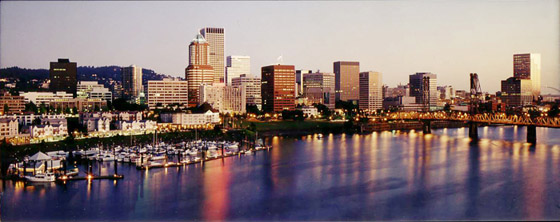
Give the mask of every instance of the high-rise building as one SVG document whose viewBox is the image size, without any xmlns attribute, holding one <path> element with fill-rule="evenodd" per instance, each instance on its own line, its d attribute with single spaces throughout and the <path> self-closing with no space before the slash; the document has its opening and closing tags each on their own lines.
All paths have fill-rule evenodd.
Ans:
<svg viewBox="0 0 560 222">
<path fill-rule="evenodd" d="M 501 82 L 501 90 L 502 96 L 501 94 L 503 100 L 507 106 L 522 106 L 531 105 L 533 100 L 532 87 L 532 80 L 515 77 L 511 77 Z"/>
<path fill-rule="evenodd" d="M 250 57 L 248 56 L 228 56 L 226 62 L 227 60 L 226 75 L 227 85 L 231 85 L 232 83 L 232 79 L 238 77 L 242 74 L 250 75 Z"/>
<path fill-rule="evenodd" d="M 221 112 L 225 113 L 236 114 L 242 114 L 246 113 L 246 88 L 243 86 L 225 86 L 224 89 L 223 102 L 223 106 Z"/>
<path fill-rule="evenodd" d="M 536 53 L 527 53 L 523 54 L 514 54 L 514 77 L 521 79 L 527 79 L 531 80 L 532 85 L 531 89 L 533 98 L 536 99 L 540 96 L 541 84 L 541 55 Z"/>
<path fill-rule="evenodd" d="M 210 57 L 209 44 L 204 37 L 199 33 L 192 41 L 189 46 L 189 65 L 186 69 L 185 73 L 185 78 L 188 83 L 188 96 L 189 100 L 188 104 L 190 108 L 199 105 L 199 101 L 200 97 L 199 94 L 200 86 L 203 84 L 210 84 L 214 82 L 214 70 L 210 63 Z"/>
<path fill-rule="evenodd" d="M 330 109 L 335 109 L 335 73 L 311 73 L 303 74 L 302 82 L 303 88 L 303 96 L 307 98 L 307 102 L 310 104 L 318 103 L 323 104 Z"/>
<path fill-rule="evenodd" d="M 335 96 L 337 101 L 341 100 L 344 101 L 357 101 L 359 98 L 359 62 L 343 61 L 338 61 L 333 63 L 333 68 L 335 75 Z"/>
<path fill-rule="evenodd" d="M 76 94 L 77 80 L 77 62 L 72 62 L 68 59 L 58 59 L 58 62 L 50 62 L 50 68 L 49 72 L 50 86 L 49 84 L 50 91 L 56 92 L 57 91 L 64 91 L 69 93 Z"/>
<path fill-rule="evenodd" d="M 23 112 L 25 108 L 25 102 L 24 97 L 20 95 L 20 96 L 11 95 L 10 93 L 6 91 L 7 92 L 0 92 L 0 115 L 11 114 L 19 114 Z"/>
<path fill-rule="evenodd" d="M 82 98 L 84 98 L 99 99 L 112 101 L 112 92 L 102 84 L 100 84 L 96 81 L 79 81 L 77 87 L 77 97 Z"/>
<path fill-rule="evenodd" d="M 209 64 L 213 67 L 214 71 L 214 75 L 213 82 L 216 83 L 224 83 L 225 70 L 224 57 L 224 49 L 225 35 L 224 28 L 214 28 L 206 27 L 201 29 L 200 28 L 200 32 L 205 39 L 206 39 L 209 44 Z"/>
<path fill-rule="evenodd" d="M 246 104 L 248 105 L 252 105 L 257 106 L 258 110 L 262 109 L 261 85 L 261 78 L 255 77 L 249 77 L 245 74 L 241 74 L 238 78 L 233 78 L 232 81 L 232 86 L 236 86 L 240 87 L 241 86 L 245 87 L 246 93 Z"/>
<path fill-rule="evenodd" d="M 313 73 L 312 70 L 303 70 L 299 69 L 301 70 L 296 70 L 295 74 L 296 76 L 296 88 L 295 95 L 296 97 L 301 96 L 304 94 L 303 90 L 303 76 L 304 74 Z"/>
<path fill-rule="evenodd" d="M 261 68 L 262 78 L 261 77 L 262 85 L 261 93 L 263 104 L 263 110 L 266 112 L 280 112 L 284 110 L 295 110 L 295 98 L 294 94 L 295 90 L 295 67 L 292 65 L 269 65 Z"/>
<path fill-rule="evenodd" d="M 428 109 L 432 110 L 437 108 L 438 95 L 437 88 L 437 74 L 419 72 L 421 73 L 416 73 L 409 76 L 410 92 L 410 96 L 415 97 L 417 104 L 426 104 Z M 427 88 L 424 87 L 425 83 L 425 80 Z"/>
<path fill-rule="evenodd" d="M 378 109 L 382 109 L 383 102 L 382 93 L 382 77 L 381 73 L 377 72 L 367 71 L 369 72 L 361 72 L 360 74 L 359 93 L 360 91 L 359 104 L 359 108 L 367 112 L 372 112 Z"/>
<path fill-rule="evenodd" d="M 138 103 L 140 98 L 143 94 L 144 89 L 142 83 L 142 68 L 134 65 L 130 65 L 132 66 L 122 68 L 122 80 L 123 98 L 130 100 L 134 100 L 135 103 Z"/>
<path fill-rule="evenodd" d="M 181 81 L 175 80 L 165 79 L 163 80 L 152 80 L 148 81 L 147 86 L 147 101 L 149 109 L 153 109 L 160 105 L 164 107 L 170 105 L 176 104 L 182 107 L 188 107 L 188 81 Z"/>
</svg>

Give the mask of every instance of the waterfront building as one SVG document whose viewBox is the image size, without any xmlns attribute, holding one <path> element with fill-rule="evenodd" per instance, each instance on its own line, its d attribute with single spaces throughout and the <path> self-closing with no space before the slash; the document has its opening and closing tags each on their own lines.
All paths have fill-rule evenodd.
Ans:
<svg viewBox="0 0 560 222">
<path fill-rule="evenodd" d="M 169 105 L 175 104 L 181 107 L 188 107 L 188 81 L 178 81 L 165 79 L 163 80 L 152 80 L 148 81 L 147 86 L 147 101 L 149 109 L 154 109 L 157 107 L 165 107 Z"/>
<path fill-rule="evenodd" d="M 397 96 L 393 97 L 388 97 L 384 99 L 383 100 L 383 109 L 395 109 L 405 111 L 421 111 L 423 108 L 423 104 L 418 104 L 414 102 L 416 102 L 416 98 L 415 97 L 405 96 Z"/>
<path fill-rule="evenodd" d="M 72 109 L 76 108 L 79 111 L 93 111 L 96 109 L 106 109 L 107 105 L 107 100 L 95 99 L 74 98 L 70 99 L 56 99 L 52 101 L 45 105 L 58 109 L 66 110 L 64 109 Z"/>
<path fill-rule="evenodd" d="M 58 140 L 64 138 L 69 135 L 68 134 L 67 127 L 66 125 L 56 124 L 50 124 L 46 125 L 34 125 L 30 126 L 30 134 L 31 138 L 36 140 L 36 141 L 40 140 L 51 141 Z"/>
<path fill-rule="evenodd" d="M 304 92 L 303 75 L 311 73 L 313 73 L 312 70 L 302 69 L 298 69 L 300 70 L 296 70 L 295 74 L 296 78 L 296 86 L 295 95 L 296 97 L 303 96 L 304 94 Z"/>
<path fill-rule="evenodd" d="M 523 54 L 514 54 L 514 77 L 521 79 L 526 79 L 531 80 L 531 89 L 532 95 L 535 100 L 540 96 L 541 86 L 541 55 L 537 53 L 525 53 Z"/>
<path fill-rule="evenodd" d="M 68 59 L 58 59 L 58 62 L 50 62 L 49 77 L 50 82 L 49 89 L 54 92 L 59 91 L 64 91 L 70 93 L 74 95 L 76 94 L 77 80 L 77 62 L 72 62 Z"/>
<path fill-rule="evenodd" d="M 142 83 L 142 68 L 134 65 L 130 65 L 132 66 L 122 68 L 122 82 L 123 98 L 133 102 L 139 104 L 144 91 Z"/>
<path fill-rule="evenodd" d="M 210 57 L 209 44 L 204 37 L 199 33 L 192 41 L 189 46 L 189 65 L 186 69 L 185 74 L 185 78 L 188 83 L 188 107 L 195 107 L 200 104 L 200 97 L 199 92 L 201 84 L 212 84 L 214 81 L 214 70 L 210 63 Z"/>
<path fill-rule="evenodd" d="M 110 127 L 111 119 L 109 118 L 103 117 L 99 117 L 101 118 L 87 118 L 83 120 L 83 123 L 86 127 L 88 132 L 105 132 L 110 131 Z"/>
<path fill-rule="evenodd" d="M 144 131 L 153 130 L 155 129 L 157 124 L 155 121 L 149 120 L 132 120 L 128 121 L 122 120 L 121 121 L 117 121 L 117 128 L 118 130 L 127 131 Z"/>
<path fill-rule="evenodd" d="M 410 96 L 416 97 L 416 104 L 423 104 L 427 105 L 426 109 L 433 110 L 437 108 L 438 95 L 437 92 L 437 75 L 431 73 L 419 72 L 409 76 L 410 92 Z M 426 90 L 424 85 L 424 81 L 427 81 Z"/>
<path fill-rule="evenodd" d="M 187 113 L 170 113 L 162 114 L 162 122 L 168 122 L 174 124 L 181 125 L 185 126 L 200 127 L 204 126 L 208 124 L 219 124 L 220 120 L 219 113 L 208 110 L 207 112 L 203 113 L 193 113 L 195 114 Z"/>
<path fill-rule="evenodd" d="M 359 73 L 360 71 L 359 66 L 359 62 L 347 61 L 338 61 L 333 63 L 333 68 L 335 75 L 335 97 L 336 101 L 355 101 L 359 100 Z"/>
<path fill-rule="evenodd" d="M 330 109 L 335 109 L 335 73 L 322 73 L 318 72 L 316 73 L 309 73 L 303 74 L 302 80 L 303 84 L 303 95 L 307 100 L 307 104 L 323 104 Z"/>
<path fill-rule="evenodd" d="M 255 77 L 249 77 L 245 74 L 241 74 L 238 78 L 233 78 L 232 81 L 232 86 L 237 87 L 244 87 L 246 92 L 246 104 L 248 105 L 252 105 L 257 106 L 258 110 L 262 109 L 261 85 L 261 78 Z"/>
<path fill-rule="evenodd" d="M 209 44 L 209 65 L 213 67 L 213 83 L 224 83 L 225 69 L 224 58 L 225 52 L 224 54 L 225 44 L 225 32 L 224 28 L 216 28 L 206 27 L 199 30 L 201 34 Z"/>
<path fill-rule="evenodd" d="M 501 95 L 503 100 L 507 106 L 524 106 L 531 105 L 533 101 L 532 80 L 528 79 L 524 79 L 516 77 L 511 77 L 501 82 Z"/>
<path fill-rule="evenodd" d="M 24 111 L 25 107 L 25 100 L 23 96 L 15 96 L 6 91 L 2 94 L 0 94 L 0 115 L 17 114 L 21 113 Z"/>
<path fill-rule="evenodd" d="M 118 120 L 127 121 L 133 121 L 142 120 L 143 118 L 143 113 L 139 111 L 125 111 L 123 112 L 119 112 L 118 115 Z M 113 119 L 115 119 L 114 117 Z"/>
<path fill-rule="evenodd" d="M 41 123 L 44 123 L 43 119 L 66 119 L 66 116 L 63 114 L 43 114 L 39 115 L 35 114 L 26 114 L 22 115 L 15 115 L 9 116 L 12 118 L 17 120 L 19 125 L 25 126 L 32 125 L 32 124 L 35 119 L 39 119 Z"/>
<path fill-rule="evenodd" d="M 304 116 L 311 117 L 317 117 L 319 114 L 318 109 L 316 107 L 312 106 L 300 106 L 302 107 L 297 107 L 296 110 L 298 110 L 302 111 Z"/>
<path fill-rule="evenodd" d="M 85 98 L 96 99 L 107 100 L 112 101 L 112 92 L 107 88 L 103 86 L 105 85 L 100 84 L 96 81 L 79 81 L 77 87 L 77 97 L 80 98 Z"/>
<path fill-rule="evenodd" d="M 49 105 L 51 101 L 57 100 L 72 99 L 73 95 L 69 93 L 61 91 L 56 91 L 58 92 L 24 92 L 19 95 L 23 96 L 26 103 L 32 102 L 38 106 L 41 104 Z"/>
<path fill-rule="evenodd" d="M 19 125 L 17 119 L 10 117 L 4 117 L 0 118 L 0 139 L 3 139 L 10 138 L 18 136 L 19 129 Z"/>
<path fill-rule="evenodd" d="M 226 81 L 227 86 L 232 84 L 232 79 L 240 77 L 240 75 L 244 74 L 245 75 L 249 75 L 250 73 L 250 57 L 248 56 L 238 56 L 232 55 L 234 56 L 228 56 L 226 60 L 227 64 L 226 71 L 226 77 L 227 83 Z"/>
<path fill-rule="evenodd" d="M 360 72 L 359 93 L 360 97 L 359 98 L 359 108 L 367 112 L 372 112 L 378 109 L 381 109 L 383 104 L 382 91 L 382 77 L 381 73 L 377 72 L 368 71 L 368 72 Z"/>
<path fill-rule="evenodd" d="M 261 78 L 262 84 L 261 92 L 263 104 L 263 110 L 266 112 L 280 112 L 284 110 L 295 110 L 295 98 L 294 94 L 295 90 L 295 71 L 293 65 L 269 65 L 261 68 L 262 76 Z"/>
</svg>

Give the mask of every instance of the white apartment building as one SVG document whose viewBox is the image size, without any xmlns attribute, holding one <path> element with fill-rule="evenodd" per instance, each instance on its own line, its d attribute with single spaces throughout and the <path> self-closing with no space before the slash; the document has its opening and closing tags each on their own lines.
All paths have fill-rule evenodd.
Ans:
<svg viewBox="0 0 560 222">
<path fill-rule="evenodd" d="M 205 113 L 194 114 L 180 113 L 175 113 L 171 114 L 171 122 L 174 124 L 189 126 L 202 126 L 208 124 L 219 124 L 220 120 L 219 113 L 215 113 L 209 110 Z"/>
<path fill-rule="evenodd" d="M 156 127 L 157 122 L 150 120 L 134 120 L 132 121 L 118 121 L 117 124 L 117 128 L 118 130 L 129 131 L 137 131 L 154 130 Z"/>
<path fill-rule="evenodd" d="M 157 105 L 165 106 L 173 104 L 178 104 L 187 107 L 188 105 L 188 85 L 187 81 L 181 81 L 166 79 L 162 80 L 152 80 L 148 81 L 147 88 L 147 99 L 149 108 L 152 109 L 156 108 Z"/>
<path fill-rule="evenodd" d="M 212 106 L 213 109 L 222 110 L 223 110 L 223 101 L 224 91 L 225 85 L 222 83 L 215 83 L 213 84 L 204 84 L 200 85 L 199 92 L 199 100 L 200 104 L 207 103 Z"/>
</svg>

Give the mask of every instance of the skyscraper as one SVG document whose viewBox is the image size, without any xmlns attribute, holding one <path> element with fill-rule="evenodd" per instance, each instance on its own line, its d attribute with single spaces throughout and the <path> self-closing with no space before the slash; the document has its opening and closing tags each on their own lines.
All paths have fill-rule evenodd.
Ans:
<svg viewBox="0 0 560 222">
<path fill-rule="evenodd" d="M 305 70 L 296 70 L 295 74 L 296 76 L 296 86 L 295 97 L 300 96 L 304 94 L 303 83 L 303 75 L 305 74 L 312 73 L 312 70 L 308 70 L 304 69 Z"/>
<path fill-rule="evenodd" d="M 426 103 L 429 107 L 425 107 L 434 110 L 437 106 L 438 97 L 437 88 L 437 75 L 430 73 L 417 73 L 409 76 L 410 92 L 410 96 L 415 97 L 418 104 L 422 104 Z M 424 88 L 424 81 L 427 81 L 427 87 L 429 88 Z"/>
<path fill-rule="evenodd" d="M 507 106 L 522 106 L 531 105 L 533 100 L 532 89 L 532 80 L 515 77 L 511 77 L 501 82 L 501 90 L 502 94 L 501 95 L 503 99 Z"/>
<path fill-rule="evenodd" d="M 303 91 L 303 96 L 307 98 L 308 103 L 312 104 L 315 103 L 319 103 L 324 105 L 331 109 L 335 108 L 335 73 L 308 73 L 303 75 L 302 79 Z"/>
<path fill-rule="evenodd" d="M 359 98 L 359 62 L 338 61 L 333 63 L 333 68 L 335 75 L 335 80 L 336 100 L 349 101 L 347 100 L 357 101 Z"/>
<path fill-rule="evenodd" d="M 209 44 L 209 64 L 213 67 L 214 71 L 214 75 L 213 80 L 214 83 L 224 83 L 225 72 L 224 55 L 224 48 L 225 35 L 224 28 L 213 28 L 205 27 L 200 30 L 200 32 L 205 39 L 206 39 Z"/>
<path fill-rule="evenodd" d="M 130 65 L 132 66 L 122 68 L 122 79 L 123 97 L 128 100 L 138 100 L 141 94 L 143 94 L 142 75 L 142 68 L 134 65 Z"/>
<path fill-rule="evenodd" d="M 214 82 L 214 69 L 209 63 L 210 58 L 209 53 L 209 44 L 200 33 L 192 41 L 189 46 L 189 65 L 186 69 L 185 73 L 185 78 L 188 83 L 188 94 L 189 102 L 188 100 L 189 107 L 196 107 L 199 103 L 199 92 L 201 84 L 210 84 Z"/>
<path fill-rule="evenodd" d="M 263 110 L 266 112 L 280 112 L 284 110 L 295 110 L 295 98 L 294 94 L 295 90 L 295 67 L 292 65 L 269 65 L 261 68 L 262 76 L 262 85 L 261 92 L 262 90 Z"/>
<path fill-rule="evenodd" d="M 69 93 L 76 94 L 77 84 L 77 62 L 72 62 L 68 59 L 58 59 L 58 62 L 50 62 L 50 66 L 49 75 L 50 83 L 49 87 L 51 91 L 64 91 Z"/>
<path fill-rule="evenodd" d="M 371 112 L 382 108 L 383 103 L 382 92 L 382 77 L 381 73 L 377 72 L 367 71 L 369 72 L 361 72 L 360 74 L 359 95 L 360 93 L 359 102 L 359 108 L 367 112 Z"/>
<path fill-rule="evenodd" d="M 250 75 L 250 57 L 248 56 L 238 56 L 232 55 L 234 56 L 228 56 L 226 60 L 227 64 L 226 71 L 226 77 L 227 83 L 226 81 L 227 86 L 232 84 L 232 79 L 238 77 L 242 74 Z"/>
<path fill-rule="evenodd" d="M 530 79 L 532 85 L 531 89 L 533 98 L 536 99 L 540 95 L 541 85 L 541 55 L 536 53 L 526 53 L 524 54 L 514 54 L 514 77 L 521 79 Z"/>
</svg>

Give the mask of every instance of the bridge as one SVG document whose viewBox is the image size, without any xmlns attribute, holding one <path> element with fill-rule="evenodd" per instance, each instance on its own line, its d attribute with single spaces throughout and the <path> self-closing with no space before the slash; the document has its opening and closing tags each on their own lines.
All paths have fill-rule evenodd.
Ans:
<svg viewBox="0 0 560 222">
<path fill-rule="evenodd" d="M 497 124 L 514 125 L 527 126 L 527 142 L 535 144 L 536 142 L 536 127 L 560 128 L 560 117 L 550 117 L 544 114 L 532 118 L 528 112 L 521 115 L 508 115 L 504 113 L 482 113 L 472 114 L 465 112 L 459 112 L 455 111 L 451 112 L 442 111 L 430 112 L 413 112 L 398 112 L 388 113 L 383 116 L 379 116 L 371 117 L 372 120 L 389 121 L 394 121 L 398 120 L 419 121 L 423 122 L 423 133 L 431 133 L 431 121 L 459 121 L 469 123 L 469 135 L 472 139 L 477 140 L 478 136 L 477 126 L 481 123 L 488 124 Z"/>
</svg>

